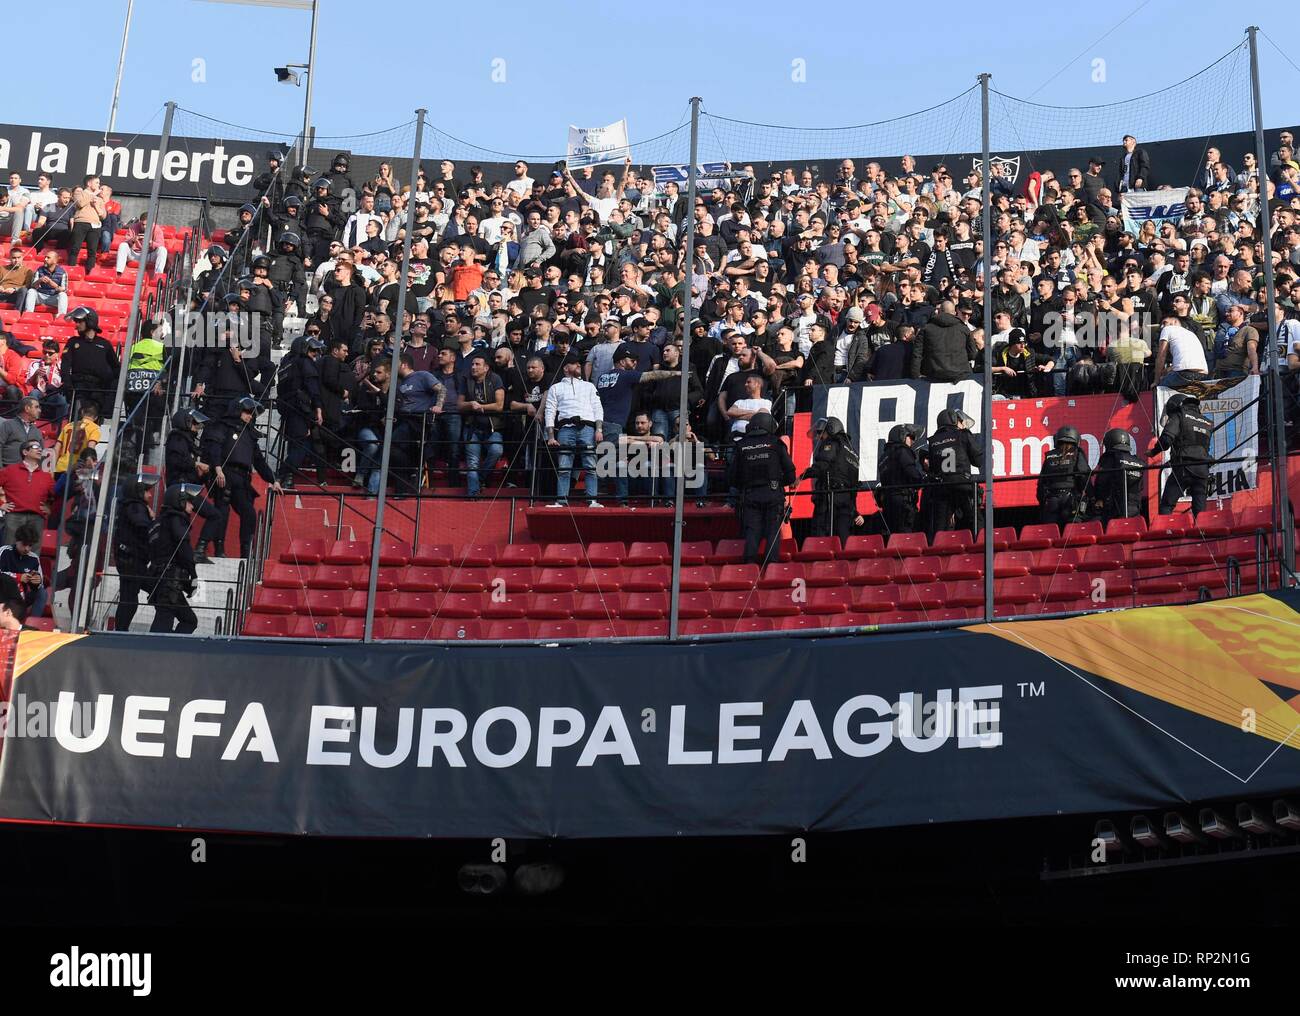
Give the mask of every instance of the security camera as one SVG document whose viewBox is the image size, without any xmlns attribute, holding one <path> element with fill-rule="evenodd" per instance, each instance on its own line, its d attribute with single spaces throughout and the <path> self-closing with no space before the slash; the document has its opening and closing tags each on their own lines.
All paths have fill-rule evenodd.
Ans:
<svg viewBox="0 0 1300 1016">
<path fill-rule="evenodd" d="M 295 86 L 300 85 L 300 78 L 297 72 L 287 67 L 278 67 L 274 69 L 278 82 L 283 83 L 289 83 Z"/>
</svg>

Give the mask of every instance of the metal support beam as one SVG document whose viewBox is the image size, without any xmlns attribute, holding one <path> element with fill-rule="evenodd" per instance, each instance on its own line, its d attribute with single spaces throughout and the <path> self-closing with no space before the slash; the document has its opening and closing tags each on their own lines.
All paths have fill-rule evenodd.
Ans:
<svg viewBox="0 0 1300 1016">
<path fill-rule="evenodd" d="M 994 505 L 992 411 L 993 393 L 991 344 L 993 331 L 992 290 L 992 254 L 991 173 L 989 94 L 990 74 L 984 73 L 979 76 L 981 91 L 982 166 L 982 230 L 984 279 L 983 288 L 983 324 L 984 334 L 982 422 L 985 486 L 985 501 L 983 522 L 985 539 L 984 556 L 984 609 L 986 622 L 992 622 L 994 615 Z"/>
</svg>

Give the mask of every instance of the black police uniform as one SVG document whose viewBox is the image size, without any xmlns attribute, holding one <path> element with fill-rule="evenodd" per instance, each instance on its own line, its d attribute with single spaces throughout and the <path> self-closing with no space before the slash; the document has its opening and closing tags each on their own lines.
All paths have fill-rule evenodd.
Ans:
<svg viewBox="0 0 1300 1016">
<path fill-rule="evenodd" d="M 329 259 L 329 246 L 339 233 L 345 222 L 338 197 L 332 193 L 327 193 L 322 197 L 314 187 L 312 194 L 306 200 L 303 214 L 309 250 L 314 264 L 320 265 Z"/>
<path fill-rule="evenodd" d="M 932 481 L 921 498 L 927 534 L 932 543 L 936 531 L 951 529 L 968 529 L 976 533 L 977 522 L 975 490 L 975 478 L 970 474 L 971 466 L 983 469 L 983 450 L 970 431 L 959 428 L 949 419 L 943 419 L 946 412 L 940 414 L 941 428 L 929 439 L 926 460 L 927 478 Z"/>
<path fill-rule="evenodd" d="M 145 486 L 131 480 L 119 504 L 113 534 L 115 561 L 119 576 L 119 602 L 115 614 L 115 631 L 128 631 L 137 610 L 139 593 L 149 588 L 149 538 L 154 520 L 144 500 Z"/>
<path fill-rule="evenodd" d="M 813 498 L 814 512 L 811 534 L 821 536 L 835 535 L 843 542 L 850 533 L 857 515 L 856 498 L 860 480 L 859 460 L 839 420 L 829 419 L 814 451 L 812 463 L 803 475 L 814 479 Z"/>
<path fill-rule="evenodd" d="M 1090 500 L 1093 513 L 1099 515 L 1104 526 L 1113 519 L 1135 517 L 1141 514 L 1144 464 L 1129 448 L 1111 447 L 1104 452 L 1098 463 L 1091 486 Z"/>
<path fill-rule="evenodd" d="M 907 429 L 903 424 L 892 429 L 881 460 L 879 474 L 881 489 L 879 498 L 883 517 L 888 534 L 915 532 L 918 511 L 917 504 L 918 489 L 925 481 L 925 474 L 916 451 L 906 443 Z"/>
<path fill-rule="evenodd" d="M 79 405 L 88 398 L 95 401 L 100 408 L 102 417 L 106 417 L 113 407 L 120 364 L 117 354 L 102 336 L 97 335 L 91 338 L 76 334 L 65 345 L 60 366 L 64 392 L 71 395 L 71 414 L 74 419 L 79 415 Z"/>
<path fill-rule="evenodd" d="M 1171 397 L 1167 405 L 1168 419 L 1151 454 L 1154 456 L 1165 450 L 1172 450 L 1170 475 L 1162 492 L 1159 505 L 1161 514 L 1171 514 L 1181 497 L 1191 495 L 1193 516 L 1206 508 L 1210 467 L 1212 463 L 1210 452 L 1213 423 L 1200 412 L 1199 402 L 1177 395 Z"/>
<path fill-rule="evenodd" d="M 1082 497 L 1089 479 L 1089 468 L 1086 456 L 1079 446 L 1064 441 L 1045 456 L 1037 483 L 1037 497 L 1040 507 L 1040 523 L 1054 523 L 1061 526 L 1073 521 L 1082 501 Z"/>
<path fill-rule="evenodd" d="M 796 470 L 784 442 L 770 431 L 776 428 L 770 414 L 760 413 L 752 417 L 745 433 L 735 446 L 730 468 L 730 486 L 740 491 L 741 500 L 740 511 L 742 532 L 745 540 L 745 562 L 763 564 L 773 558 L 778 548 L 780 527 L 785 516 L 785 488 L 795 483 Z M 766 551 L 760 555 L 759 548 L 765 541 Z"/>
<path fill-rule="evenodd" d="M 232 276 L 232 267 L 228 259 L 223 257 L 219 264 L 212 264 L 209 258 L 210 267 L 201 273 L 195 283 L 195 296 L 196 306 L 204 306 L 207 310 L 215 312 L 225 309 L 224 298 L 236 280 Z"/>
<path fill-rule="evenodd" d="M 271 350 L 278 342 L 282 331 L 285 303 L 284 295 L 276 289 L 273 283 L 271 287 L 255 284 L 251 286 L 246 302 L 246 311 L 259 315 L 259 339 L 256 359 L 259 373 L 265 383 L 269 379 L 272 366 Z M 270 262 L 266 259 L 269 273 Z"/>
<path fill-rule="evenodd" d="M 201 351 L 196 358 L 195 373 L 196 381 L 204 385 L 203 406 L 205 412 L 215 421 L 224 418 L 229 406 L 242 397 L 254 394 L 256 386 L 255 381 L 259 376 L 260 365 L 241 355 L 237 360 L 228 346 Z"/>
<path fill-rule="evenodd" d="M 199 436 L 188 428 L 183 429 L 175 425 L 175 421 L 169 433 L 165 445 L 165 476 L 168 484 L 187 483 L 197 484 L 201 482 L 196 466 L 199 459 Z"/>
<path fill-rule="evenodd" d="M 248 557 L 256 527 L 255 493 L 251 478 L 254 470 L 267 483 L 275 482 L 275 477 L 266 460 L 261 447 L 260 434 L 253 421 L 245 425 L 240 418 L 238 403 L 230 406 L 222 420 L 207 424 L 203 436 L 202 459 L 214 468 L 221 466 L 226 480 L 225 487 L 212 489 L 218 512 L 206 521 L 200 536 L 201 546 L 211 542 L 220 548 L 224 540 L 230 508 L 234 509 L 239 518 L 240 557 Z"/>
<path fill-rule="evenodd" d="M 284 301 L 291 299 L 295 301 L 299 314 L 305 316 L 306 304 L 306 275 L 302 259 L 298 253 L 295 244 L 295 250 L 289 252 L 281 251 L 273 258 L 268 274 L 276 290 Z M 283 315 L 283 303 L 281 313 L 281 323 Z"/>
<path fill-rule="evenodd" d="M 291 480 L 296 470 L 302 467 L 312 450 L 311 444 L 316 412 L 322 408 L 319 362 L 304 352 L 282 364 L 277 388 L 278 403 L 288 444 L 281 468 L 281 480 Z"/>
<path fill-rule="evenodd" d="M 190 517 L 181 504 L 166 506 L 151 527 L 148 544 L 149 571 L 154 583 L 148 602 L 156 609 L 150 632 L 189 634 L 197 628 L 197 617 L 187 601 L 193 591 L 196 574 L 194 554 L 189 541 Z"/>
<path fill-rule="evenodd" d="M 239 210 L 239 218 L 236 225 L 227 230 L 224 239 L 224 244 L 230 248 L 231 278 L 236 279 L 243 275 L 253 256 L 252 246 L 260 231 L 261 206 L 245 203 Z M 242 217 L 244 212 L 250 212 L 250 218 L 246 223 Z"/>
</svg>

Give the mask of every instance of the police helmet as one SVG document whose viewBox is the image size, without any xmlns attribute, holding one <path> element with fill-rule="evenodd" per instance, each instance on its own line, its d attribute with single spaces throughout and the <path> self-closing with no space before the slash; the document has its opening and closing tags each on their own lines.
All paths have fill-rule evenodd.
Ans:
<svg viewBox="0 0 1300 1016">
<path fill-rule="evenodd" d="M 345 172 L 350 168 L 350 158 L 348 154 L 344 152 L 340 152 L 335 155 L 331 165 L 334 169 L 341 167 Z"/>
<path fill-rule="evenodd" d="M 893 444 L 903 443 L 907 435 L 907 428 L 904 424 L 899 424 L 890 429 L 888 436 L 888 443 Z"/>
<path fill-rule="evenodd" d="M 83 323 L 87 329 L 99 331 L 99 321 L 97 311 L 91 308 L 84 306 L 79 306 L 66 315 L 66 319 L 78 323 Z"/>
<path fill-rule="evenodd" d="M 761 411 L 751 417 L 748 424 L 747 432 L 763 434 L 773 434 L 777 432 L 778 426 L 774 418 L 769 412 Z"/>
<path fill-rule="evenodd" d="M 278 163 L 283 161 L 283 153 L 277 149 L 269 149 L 266 153 L 266 157 L 268 161 L 274 161 Z"/>
<path fill-rule="evenodd" d="M 242 304 L 243 301 L 241 295 L 237 292 L 227 293 L 223 302 L 228 305 L 231 304 Z"/>
<path fill-rule="evenodd" d="M 214 258 L 218 258 L 222 260 L 226 259 L 228 255 L 228 251 L 221 245 L 213 245 L 206 250 L 206 255 L 210 262 Z"/>
<path fill-rule="evenodd" d="M 237 282 L 237 289 L 241 291 L 246 290 L 252 291 L 253 287 L 253 283 L 252 278 L 248 276 L 244 276 Z"/>
<path fill-rule="evenodd" d="M 1057 430 L 1054 436 L 1054 443 L 1058 445 L 1064 442 L 1072 443 L 1077 447 L 1081 440 L 1079 431 L 1076 427 L 1067 425 L 1062 427 Z"/>
<path fill-rule="evenodd" d="M 303 347 L 307 351 L 322 351 L 325 347 L 325 342 L 318 337 L 313 336 L 306 340 Z"/>
<path fill-rule="evenodd" d="M 312 183 L 312 190 L 327 189 L 331 188 L 331 179 L 324 177 L 319 177 Z"/>
<path fill-rule="evenodd" d="M 290 231 L 283 232 L 278 240 L 279 244 L 282 248 L 288 245 L 296 252 L 301 246 L 301 239 L 297 233 Z"/>
<path fill-rule="evenodd" d="M 954 425 L 963 425 L 968 429 L 972 428 L 975 422 L 974 418 L 959 409 L 951 410 L 954 423 Z"/>
<path fill-rule="evenodd" d="M 250 215 L 256 215 L 257 211 L 257 207 L 250 203 L 243 203 L 238 210 L 240 215 L 247 211 Z"/>
<path fill-rule="evenodd" d="M 904 437 L 911 437 L 914 443 L 921 440 L 924 436 L 924 428 L 916 424 L 908 424 L 903 425 Z"/>
<path fill-rule="evenodd" d="M 1128 431 L 1121 428 L 1115 428 L 1106 432 L 1103 443 L 1106 449 L 1116 449 L 1130 452 L 1134 451 L 1132 439 Z"/>
<path fill-rule="evenodd" d="M 261 411 L 261 405 L 251 396 L 244 396 L 233 403 L 234 408 L 240 412 L 250 412 L 256 415 Z"/>
<path fill-rule="evenodd" d="M 829 437 L 837 437 L 844 434 L 844 426 L 837 418 L 829 417 L 818 421 L 817 429 Z"/>
<path fill-rule="evenodd" d="M 252 259 L 250 267 L 254 272 L 258 269 L 263 269 L 269 271 L 271 264 L 271 258 L 263 254 L 257 256 Z"/>
<path fill-rule="evenodd" d="M 939 427 L 956 427 L 957 421 L 952 410 L 946 409 L 938 414 L 936 421 Z"/>
<path fill-rule="evenodd" d="M 199 484 L 179 483 L 168 487 L 164 494 L 163 505 L 164 509 L 183 510 L 184 503 L 188 501 L 192 503 L 196 502 L 202 497 L 203 489 Z"/>
<path fill-rule="evenodd" d="M 1165 413 L 1170 415 L 1182 412 L 1187 409 L 1194 409 L 1199 408 L 1199 401 L 1194 396 L 1182 393 L 1174 393 L 1168 400 L 1164 408 Z"/>
<path fill-rule="evenodd" d="M 291 208 L 301 208 L 302 204 L 302 200 L 297 194 L 291 194 L 286 196 L 282 203 L 284 208 L 287 210 Z"/>
<path fill-rule="evenodd" d="M 304 165 L 297 165 L 294 170 L 294 175 L 299 178 L 306 179 L 312 178 L 315 174 L 314 170 Z"/>
<path fill-rule="evenodd" d="M 190 430 L 194 424 L 203 425 L 210 421 L 205 414 L 195 409 L 187 408 L 176 411 L 172 418 L 172 425 L 174 429 L 185 430 Z"/>
</svg>

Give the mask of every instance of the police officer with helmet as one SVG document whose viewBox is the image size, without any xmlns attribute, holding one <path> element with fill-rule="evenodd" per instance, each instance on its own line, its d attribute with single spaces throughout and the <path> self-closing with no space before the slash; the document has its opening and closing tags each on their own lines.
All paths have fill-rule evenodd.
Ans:
<svg viewBox="0 0 1300 1016">
<path fill-rule="evenodd" d="M 975 480 L 971 475 L 971 467 L 984 468 L 983 450 L 970 431 L 972 419 L 960 410 L 944 409 L 937 417 L 938 429 L 929 440 L 925 460 L 928 484 L 922 499 L 927 535 L 931 542 L 938 530 L 968 529 L 975 533 L 978 525 Z"/>
<path fill-rule="evenodd" d="M 199 431 L 208 421 L 208 416 L 195 409 L 185 407 L 172 415 L 172 425 L 165 444 L 165 472 L 169 484 L 199 484 L 209 472 L 208 466 L 201 461 L 199 454 Z"/>
<path fill-rule="evenodd" d="M 1149 453 L 1149 457 L 1155 457 L 1165 451 L 1171 451 L 1171 472 L 1160 497 L 1159 510 L 1161 514 L 1170 514 L 1183 496 L 1190 495 L 1194 517 L 1206 508 L 1209 474 L 1212 463 L 1210 452 L 1213 424 L 1200 410 L 1200 403 L 1195 397 L 1175 392 L 1166 403 L 1162 430 Z"/>
<path fill-rule="evenodd" d="M 225 418 L 210 424 L 204 429 L 201 458 L 213 468 L 218 511 L 206 521 L 200 535 L 199 554 L 202 559 L 210 544 L 216 557 L 225 556 L 224 541 L 229 511 L 233 507 L 239 518 L 240 557 L 249 557 L 256 524 L 254 502 L 257 496 L 251 480 L 253 470 L 278 493 L 284 492 L 264 456 L 258 431 L 254 421 L 261 407 L 251 396 L 245 396 L 230 404 Z"/>
<path fill-rule="evenodd" d="M 803 473 L 803 478 L 813 477 L 814 481 L 813 494 L 814 513 L 811 534 L 819 536 L 838 536 L 842 544 L 856 524 L 862 524 L 862 516 L 858 514 L 856 502 L 860 481 L 859 459 L 841 422 L 834 417 L 818 419 L 812 430 L 816 441 L 811 464 Z"/>
<path fill-rule="evenodd" d="M 114 560 L 119 576 L 119 597 L 115 617 L 115 631 L 128 631 L 137 610 L 139 593 L 151 585 L 149 569 L 150 549 L 149 539 L 154 520 L 146 498 L 150 486 L 143 481 L 132 478 L 123 482 L 121 496 L 115 517 L 113 535 Z"/>
<path fill-rule="evenodd" d="M 306 300 L 306 274 L 301 253 L 301 239 L 296 231 L 287 230 L 281 233 L 276 243 L 277 253 L 271 261 L 268 275 L 276 291 L 281 296 L 282 306 L 293 300 L 299 316 L 305 316 Z"/>
<path fill-rule="evenodd" d="M 1054 449 L 1046 455 L 1037 482 L 1037 497 L 1040 507 L 1040 522 L 1062 526 L 1073 521 L 1080 507 L 1089 478 L 1089 468 L 1086 456 L 1080 446 L 1080 434 L 1076 427 L 1066 425 L 1058 429 L 1054 437 Z"/>
<path fill-rule="evenodd" d="M 795 483 L 796 470 L 785 444 L 777 435 L 778 426 L 770 413 L 760 412 L 750 418 L 746 431 L 735 447 L 730 467 L 729 486 L 740 491 L 741 501 L 740 510 L 742 531 L 745 541 L 745 562 L 765 565 L 774 555 L 779 544 L 780 527 L 785 517 L 785 488 Z M 760 556 L 759 545 L 765 541 L 765 551 Z"/>
<path fill-rule="evenodd" d="M 1105 526 L 1114 518 L 1129 518 L 1139 516 L 1142 506 L 1142 484 L 1145 468 L 1143 461 L 1135 454 L 1131 435 L 1122 428 L 1108 430 L 1103 439 L 1104 450 L 1094 473 L 1089 497 L 1093 514 L 1099 516 Z"/>
<path fill-rule="evenodd" d="M 156 610 L 150 632 L 189 634 L 197 628 L 197 618 L 188 601 L 195 588 L 196 570 L 194 553 L 189 541 L 189 532 L 192 518 L 202 494 L 202 488 L 192 484 L 175 484 L 167 488 L 164 495 L 162 508 L 150 531 L 148 541 L 148 571 L 154 585 L 148 599 Z"/>
<path fill-rule="evenodd" d="M 916 445 L 925 433 L 919 425 L 899 424 L 891 429 L 879 468 L 880 489 L 878 498 L 887 533 L 909 533 L 915 531 L 918 511 L 918 490 L 925 482 L 926 476 L 916 449 Z"/>
</svg>

